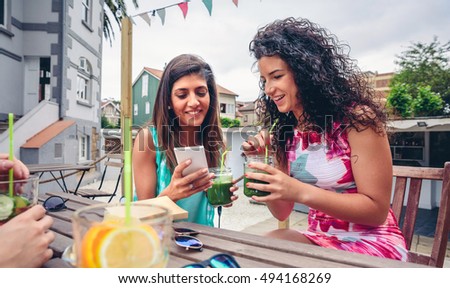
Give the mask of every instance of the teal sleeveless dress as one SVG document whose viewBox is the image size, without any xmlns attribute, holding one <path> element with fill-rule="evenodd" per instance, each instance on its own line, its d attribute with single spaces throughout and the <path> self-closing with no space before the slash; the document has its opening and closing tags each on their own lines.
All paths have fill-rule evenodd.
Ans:
<svg viewBox="0 0 450 288">
<path fill-rule="evenodd" d="M 191 222 L 209 226 L 214 226 L 214 207 L 210 205 L 204 192 L 199 192 L 188 197 L 177 201 L 176 204 L 182 208 L 188 211 L 188 218 L 182 221 Z M 156 197 L 171 183 L 172 174 L 166 163 L 166 156 L 164 152 L 159 150 L 158 139 L 156 129 L 150 125 L 149 130 L 152 136 L 153 142 L 156 149 L 156 165 L 157 169 L 156 174 L 157 174 Z"/>
</svg>

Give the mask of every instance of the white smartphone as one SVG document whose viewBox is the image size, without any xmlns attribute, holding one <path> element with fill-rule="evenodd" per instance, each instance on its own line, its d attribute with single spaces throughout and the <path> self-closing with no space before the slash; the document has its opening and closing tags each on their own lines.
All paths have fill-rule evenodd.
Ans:
<svg viewBox="0 0 450 288">
<path fill-rule="evenodd" d="M 175 147 L 174 150 L 175 154 L 178 164 L 191 158 L 192 162 L 187 168 L 183 170 L 182 175 L 185 176 L 197 171 L 203 168 L 208 168 L 207 160 L 203 146 L 192 146 L 188 147 Z"/>
</svg>

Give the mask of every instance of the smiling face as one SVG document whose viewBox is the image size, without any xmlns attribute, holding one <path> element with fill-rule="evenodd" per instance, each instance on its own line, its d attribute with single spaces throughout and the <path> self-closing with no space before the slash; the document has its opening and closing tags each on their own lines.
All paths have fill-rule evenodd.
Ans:
<svg viewBox="0 0 450 288">
<path fill-rule="evenodd" d="M 208 89 L 206 80 L 198 74 L 191 74 L 190 75 L 184 76 L 178 79 L 173 85 L 171 93 L 171 98 L 172 108 L 175 114 L 178 118 L 180 127 L 187 126 L 201 126 L 201 125 L 206 117 L 210 103 L 210 95 Z"/>
<path fill-rule="evenodd" d="M 258 61 L 258 65 L 260 73 L 260 80 L 264 87 L 264 93 L 272 99 L 281 113 L 286 113 L 292 111 L 297 118 L 302 114 L 302 108 L 299 100 L 297 97 L 298 93 L 298 89 L 294 79 L 293 73 L 285 61 L 280 58 L 278 55 L 267 57 L 268 56 L 261 57 Z"/>
</svg>

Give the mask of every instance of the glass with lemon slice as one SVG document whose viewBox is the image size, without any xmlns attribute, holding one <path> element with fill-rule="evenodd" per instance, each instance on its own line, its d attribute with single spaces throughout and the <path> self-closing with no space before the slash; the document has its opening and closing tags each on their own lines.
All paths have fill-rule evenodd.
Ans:
<svg viewBox="0 0 450 288">
<path fill-rule="evenodd" d="M 166 267 L 169 257 L 169 243 L 172 231 L 172 217 L 166 208 L 153 204 L 131 203 L 131 221 L 125 221 L 125 206 L 122 202 L 115 204 L 102 204 L 89 206 L 75 211 L 72 220 L 75 245 L 76 267 L 89 268 L 159 268 Z"/>
</svg>

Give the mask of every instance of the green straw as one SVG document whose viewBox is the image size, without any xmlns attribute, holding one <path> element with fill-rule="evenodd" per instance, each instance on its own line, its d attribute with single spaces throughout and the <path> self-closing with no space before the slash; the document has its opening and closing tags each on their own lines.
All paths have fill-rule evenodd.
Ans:
<svg viewBox="0 0 450 288">
<path fill-rule="evenodd" d="M 14 116 L 13 113 L 9 113 L 8 115 L 9 129 L 9 160 L 12 161 L 14 160 L 14 153 L 13 148 L 14 150 L 13 139 L 13 120 Z M 13 178 L 14 172 L 12 167 L 9 171 L 9 195 L 12 199 L 13 195 Z"/>
<path fill-rule="evenodd" d="M 131 123 L 131 119 L 127 117 L 124 117 L 124 169 L 123 178 L 124 182 L 125 206 L 125 221 L 126 225 L 131 225 L 131 198 L 132 192 L 131 194 L 132 186 L 132 165 L 131 142 L 131 129 L 130 131 Z"/>
<path fill-rule="evenodd" d="M 225 156 L 229 151 L 230 147 L 227 147 L 225 151 L 222 153 L 221 160 L 220 171 L 223 171 L 224 164 L 225 160 Z"/>
<path fill-rule="evenodd" d="M 274 122 L 269 130 L 268 134 L 269 134 L 268 136 L 270 137 L 270 133 L 271 134 L 275 126 L 278 122 L 278 117 Z M 265 161 L 267 164 L 268 158 L 268 144 L 266 144 L 265 147 Z M 270 142 L 270 138 L 269 139 Z"/>
</svg>

